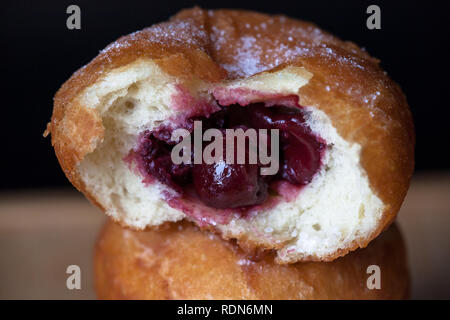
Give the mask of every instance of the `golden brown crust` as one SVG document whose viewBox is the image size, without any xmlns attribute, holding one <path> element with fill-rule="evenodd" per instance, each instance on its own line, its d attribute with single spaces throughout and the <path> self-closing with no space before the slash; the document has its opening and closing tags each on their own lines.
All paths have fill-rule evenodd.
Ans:
<svg viewBox="0 0 450 320">
<path fill-rule="evenodd" d="M 234 244 L 227 242 L 212 234 L 200 232 L 198 228 L 189 223 L 169 224 L 165 225 L 158 230 L 136 231 L 125 229 L 112 222 L 108 222 L 101 233 L 95 252 L 95 283 L 98 297 L 102 299 L 402 299 L 408 297 L 409 287 L 409 279 L 404 246 L 400 233 L 395 225 L 385 232 L 365 249 L 360 249 L 332 262 L 316 262 L 279 265 L 274 262 L 271 254 L 249 258 Z M 367 269 L 368 265 L 379 265 L 381 272 L 381 290 L 371 290 L 367 289 Z"/>
<path fill-rule="evenodd" d="M 371 187 L 386 207 L 378 228 L 368 238 L 358 239 L 350 246 L 326 258 L 331 260 L 359 247 L 364 247 L 393 221 L 407 192 L 414 165 L 414 146 L 415 140 L 412 119 L 405 97 L 400 89 L 378 66 L 378 61 L 352 43 L 342 41 L 319 29 L 315 25 L 281 16 L 271 16 L 247 11 L 231 10 L 206 11 L 196 8 L 182 11 L 166 23 L 159 24 L 121 38 L 101 52 L 94 60 L 74 74 L 55 95 L 54 112 L 47 131 L 52 133 L 52 143 L 60 163 L 66 175 L 74 185 L 96 204 L 95 196 L 86 191 L 76 171 L 76 166 L 104 135 L 101 120 L 95 112 L 80 104 L 77 98 L 86 88 L 113 69 L 130 63 L 139 58 L 151 58 L 168 74 L 181 78 L 201 79 L 212 83 L 228 79 L 244 78 L 254 72 L 275 70 L 287 65 L 297 65 L 305 67 L 313 76 L 309 83 L 299 90 L 300 104 L 318 108 L 326 113 L 341 136 L 349 142 L 356 142 L 362 146 L 361 164 L 368 175 Z"/>
</svg>

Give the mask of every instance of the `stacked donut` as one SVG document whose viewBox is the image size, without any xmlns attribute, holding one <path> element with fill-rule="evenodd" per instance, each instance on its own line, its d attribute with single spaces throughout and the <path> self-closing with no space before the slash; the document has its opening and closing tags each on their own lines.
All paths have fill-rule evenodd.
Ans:
<svg viewBox="0 0 450 320">
<path fill-rule="evenodd" d="M 182 11 L 168 21 L 121 38 L 107 47 L 92 61 L 73 75 L 56 94 L 52 119 L 47 128 L 60 164 L 69 180 L 114 221 L 105 226 L 97 247 L 95 265 L 97 290 L 100 298 L 174 299 L 222 299 L 405 298 L 409 289 L 404 247 L 398 230 L 392 224 L 406 194 L 414 164 L 414 130 L 410 111 L 403 93 L 378 65 L 378 61 L 351 42 L 342 41 L 311 24 L 281 16 L 271 16 L 248 11 L 226 10 L 208 11 L 195 8 Z M 255 141 L 265 141 L 274 162 L 250 161 L 250 130 L 260 133 Z M 367 283 L 369 266 L 374 265 L 381 271 L 381 288 L 373 288 Z M 244 132 L 243 162 L 232 161 L 240 151 L 232 134 Z M 203 158 L 213 146 L 213 162 Z M 174 155 L 181 155 L 182 161 L 174 161 Z M 256 155 L 262 156 L 259 143 Z"/>
</svg>

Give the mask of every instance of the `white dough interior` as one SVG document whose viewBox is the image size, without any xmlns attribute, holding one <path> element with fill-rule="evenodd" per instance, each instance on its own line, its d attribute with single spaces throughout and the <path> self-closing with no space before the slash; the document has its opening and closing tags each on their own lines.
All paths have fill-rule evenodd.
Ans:
<svg viewBox="0 0 450 320">
<path fill-rule="evenodd" d="M 114 70 L 85 90 L 79 99 L 87 107 L 97 109 L 101 116 L 105 130 L 104 139 L 93 152 L 87 155 L 77 168 L 87 188 L 106 209 L 108 215 L 138 229 L 161 224 L 166 221 L 177 221 L 187 217 L 183 212 L 170 207 L 163 198 L 162 192 L 172 192 L 167 187 L 159 183 L 145 184 L 142 177 L 123 160 L 137 142 L 139 134 L 145 130 L 151 130 L 179 112 L 171 107 L 173 97 L 177 92 L 177 80 L 165 74 L 151 60 L 138 60 L 133 64 Z M 280 202 L 276 207 L 262 211 L 250 219 L 235 218 L 228 224 L 216 226 L 228 237 L 245 237 L 261 243 L 284 243 L 277 255 L 281 262 L 289 262 L 313 255 L 320 258 L 331 254 L 340 248 L 345 248 L 356 238 L 367 236 L 376 226 L 383 212 L 383 203 L 371 190 L 367 176 L 359 162 L 360 146 L 354 143 L 350 144 L 339 135 L 326 114 L 308 105 L 309 116 L 307 122 L 313 131 L 325 140 L 329 146 L 324 158 L 324 164 L 311 183 L 306 186 L 292 202 Z M 283 95 L 298 94 L 299 88 L 307 83 L 312 75 L 303 69 L 290 67 L 273 73 L 263 73 L 243 80 L 222 84 L 223 88 L 246 88 Z M 207 100 L 213 98 L 207 85 L 200 82 L 182 84 L 193 94 Z"/>
</svg>

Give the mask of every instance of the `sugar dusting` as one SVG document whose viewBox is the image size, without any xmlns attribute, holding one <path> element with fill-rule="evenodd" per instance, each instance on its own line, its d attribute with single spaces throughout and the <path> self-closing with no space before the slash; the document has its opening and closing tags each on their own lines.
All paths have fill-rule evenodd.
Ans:
<svg viewBox="0 0 450 320">
<path fill-rule="evenodd" d="M 365 68 L 357 61 L 363 51 L 351 48 L 348 55 L 343 56 L 334 51 L 333 46 L 338 46 L 343 43 L 312 24 L 300 22 L 295 23 L 283 16 L 261 16 L 250 23 L 237 19 L 232 21 L 224 17 L 223 13 L 210 10 L 206 12 L 209 20 L 209 29 L 207 30 L 204 23 L 200 23 L 194 17 L 204 12 L 199 9 L 194 9 L 192 17 L 174 18 L 168 22 L 161 23 L 121 38 L 101 51 L 106 59 L 123 49 L 131 47 L 137 42 L 142 41 L 164 45 L 179 45 L 197 48 L 204 51 L 215 59 L 217 63 L 227 71 L 230 78 L 247 77 L 274 68 L 281 64 L 289 62 L 297 58 L 321 54 L 343 60 L 357 68 Z M 232 49 L 228 43 L 233 43 Z"/>
<path fill-rule="evenodd" d="M 126 51 L 146 50 L 153 43 L 162 47 L 181 48 L 192 48 L 204 52 L 228 73 L 228 79 L 246 78 L 253 75 L 299 59 L 303 61 L 320 58 L 320 62 L 332 66 L 337 66 L 336 74 L 330 74 L 325 83 L 325 91 L 338 91 L 344 88 L 343 93 L 353 97 L 362 97 L 360 103 L 366 105 L 375 111 L 371 112 L 376 116 L 379 90 L 383 90 L 384 84 L 380 83 L 378 88 L 368 87 L 357 81 L 352 84 L 344 83 L 338 75 L 340 67 L 344 73 L 373 72 L 367 68 L 367 62 L 372 60 L 375 64 L 379 61 L 370 57 L 364 49 L 360 49 L 352 43 L 342 41 L 322 30 L 313 24 L 290 19 L 284 16 L 251 14 L 251 18 L 243 18 L 239 12 L 215 11 L 211 10 L 207 11 L 195 8 L 188 11 L 184 11 L 167 22 L 161 23 L 121 38 L 101 51 L 98 59 L 112 62 L 114 56 L 119 56 Z M 83 73 L 85 69 L 80 69 L 77 73 Z M 104 73 L 103 67 L 97 72 Z"/>
<path fill-rule="evenodd" d="M 323 32 L 318 28 L 310 24 L 292 24 L 292 21 L 283 16 L 272 16 L 259 19 L 258 23 L 246 23 L 238 21 L 227 24 L 222 22 L 221 27 L 212 26 L 211 31 L 211 35 L 212 47 L 216 53 L 227 50 L 225 47 L 227 43 L 233 42 L 234 50 L 231 55 L 232 61 L 219 61 L 222 67 L 233 77 L 247 77 L 273 68 L 279 65 L 293 60 L 298 57 L 311 54 L 311 48 L 325 44 L 335 42 L 334 38 Z M 221 15 L 213 11 L 208 11 L 209 19 L 220 19 Z M 311 35 L 315 38 L 311 42 Z"/>
<path fill-rule="evenodd" d="M 235 57 L 235 62 L 228 64 L 223 64 L 222 67 L 232 74 L 235 74 L 239 76 L 247 76 L 251 75 L 267 70 L 267 66 L 261 63 L 260 56 L 262 54 L 261 49 L 256 43 L 256 38 L 251 36 L 244 36 L 239 39 L 239 43 L 237 53 Z"/>
<path fill-rule="evenodd" d="M 365 63 L 369 60 L 377 62 L 364 51 L 349 42 L 344 42 L 336 38 L 312 24 L 294 20 L 281 16 L 256 15 L 250 20 L 219 11 L 206 11 L 196 8 L 188 14 L 173 17 L 169 22 L 161 23 L 121 38 L 101 51 L 100 58 L 111 62 L 114 55 L 119 55 L 126 50 L 145 49 L 142 43 L 149 45 L 154 43 L 160 46 L 165 46 L 197 49 L 203 51 L 228 73 L 228 79 L 245 78 L 277 67 L 283 64 L 290 63 L 298 59 L 316 59 L 320 57 L 322 63 L 335 66 L 349 68 L 342 72 L 372 72 L 365 68 Z M 372 116 L 376 116 L 376 106 L 378 98 L 377 91 L 382 88 L 375 89 L 365 86 L 357 81 L 352 84 L 344 84 L 337 74 L 331 74 L 326 80 L 326 91 L 339 91 L 342 87 L 346 87 L 344 94 L 355 97 L 364 97 L 360 102 L 373 109 Z"/>
<path fill-rule="evenodd" d="M 180 20 L 176 21 L 160 23 L 145 29 L 132 33 L 125 37 L 123 37 L 107 46 L 101 53 L 108 54 L 116 50 L 129 47 L 139 40 L 144 40 L 150 42 L 158 43 L 162 45 L 171 44 L 175 44 L 191 46 L 202 47 L 206 45 L 208 41 L 208 36 L 203 26 L 195 24 L 190 20 Z"/>
</svg>

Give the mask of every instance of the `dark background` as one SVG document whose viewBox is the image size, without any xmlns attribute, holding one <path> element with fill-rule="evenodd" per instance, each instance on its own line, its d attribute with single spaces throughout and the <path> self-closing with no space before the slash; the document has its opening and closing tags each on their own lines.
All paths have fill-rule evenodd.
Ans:
<svg viewBox="0 0 450 320">
<path fill-rule="evenodd" d="M 417 138 L 416 157 L 416 170 L 448 170 L 450 165 L 446 155 L 448 147 L 449 130 L 448 45 L 449 35 L 448 22 L 450 14 L 443 6 L 444 2 L 424 1 L 333 1 L 311 0 L 279 1 L 195 1 L 71 1 L 2 1 L 0 5 L 0 56 L 2 104 L 1 136 L 3 144 L 2 148 L 0 189 L 10 189 L 69 186 L 60 168 L 48 139 L 41 137 L 52 112 L 52 97 L 59 87 L 73 72 L 96 56 L 100 50 L 120 36 L 164 20 L 183 8 L 197 5 L 207 8 L 229 7 L 251 9 L 269 13 L 280 13 L 311 21 L 343 39 L 354 41 L 383 62 L 382 66 L 401 86 L 407 95 L 415 120 Z M 67 30 L 66 25 L 66 9 L 71 3 L 81 7 L 81 30 Z M 372 3 L 381 7 L 381 30 L 367 30 L 366 25 L 366 9 Z"/>
</svg>

